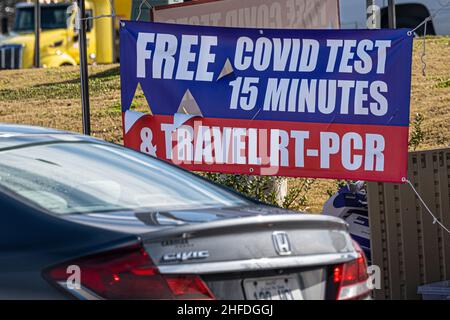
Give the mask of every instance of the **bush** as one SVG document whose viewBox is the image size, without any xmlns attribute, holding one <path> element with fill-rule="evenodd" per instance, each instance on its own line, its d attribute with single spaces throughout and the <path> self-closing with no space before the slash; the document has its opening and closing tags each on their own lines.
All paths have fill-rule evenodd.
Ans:
<svg viewBox="0 0 450 320">
<path fill-rule="evenodd" d="M 421 143 L 425 140 L 426 134 L 426 133 L 422 128 L 424 119 L 425 119 L 423 115 L 419 113 L 416 113 L 412 122 L 412 129 L 410 133 L 410 137 L 408 145 L 413 150 L 415 151 Z"/>
<path fill-rule="evenodd" d="M 284 177 L 259 176 L 232 174 L 208 173 L 201 173 L 204 177 L 233 189 L 247 196 L 265 203 L 282 207 L 287 209 L 300 210 L 307 208 L 308 201 L 307 194 L 315 180 L 315 179 L 298 179 L 298 184 L 294 187 L 288 189 L 286 196 L 280 197 L 279 192 L 280 186 L 286 178 Z"/>
</svg>

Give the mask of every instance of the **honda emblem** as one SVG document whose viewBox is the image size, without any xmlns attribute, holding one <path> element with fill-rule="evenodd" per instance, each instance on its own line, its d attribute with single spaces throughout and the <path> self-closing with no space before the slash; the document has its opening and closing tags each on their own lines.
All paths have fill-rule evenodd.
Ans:
<svg viewBox="0 0 450 320">
<path fill-rule="evenodd" d="M 288 255 L 292 254 L 291 247 L 287 233 L 283 231 L 277 231 L 272 233 L 272 238 L 273 242 L 276 252 L 280 255 Z"/>
</svg>

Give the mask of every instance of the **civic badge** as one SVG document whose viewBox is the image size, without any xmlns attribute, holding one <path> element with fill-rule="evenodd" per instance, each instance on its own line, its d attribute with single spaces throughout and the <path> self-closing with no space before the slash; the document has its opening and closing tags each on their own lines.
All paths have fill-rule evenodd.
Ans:
<svg viewBox="0 0 450 320">
<path fill-rule="evenodd" d="M 283 231 L 276 231 L 272 233 L 272 238 L 274 246 L 275 249 L 279 256 L 280 255 L 288 255 L 292 254 L 291 247 L 287 233 Z"/>
</svg>

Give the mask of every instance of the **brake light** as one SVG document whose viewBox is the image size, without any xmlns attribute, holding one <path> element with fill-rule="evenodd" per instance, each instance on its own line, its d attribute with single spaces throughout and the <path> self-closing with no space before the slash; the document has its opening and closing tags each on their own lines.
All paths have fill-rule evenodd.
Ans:
<svg viewBox="0 0 450 320">
<path fill-rule="evenodd" d="M 154 265 L 146 251 L 141 247 L 137 246 L 78 259 L 49 269 L 44 272 L 47 279 L 60 285 L 75 295 L 83 298 L 96 297 L 107 299 L 214 299 L 214 297 L 203 281 L 197 276 L 186 275 L 178 276 L 168 276 L 160 274 L 158 268 Z M 81 289 L 70 289 L 66 282 L 70 275 L 67 271 L 71 264 L 80 267 Z"/>
<path fill-rule="evenodd" d="M 363 251 L 357 243 L 353 242 L 354 245 L 358 254 L 358 258 L 344 264 L 336 265 L 333 269 L 333 281 L 338 287 L 338 293 L 337 298 L 338 300 L 361 299 L 368 297 L 370 293 L 370 289 L 367 282 L 368 278 L 366 258 Z"/>
</svg>

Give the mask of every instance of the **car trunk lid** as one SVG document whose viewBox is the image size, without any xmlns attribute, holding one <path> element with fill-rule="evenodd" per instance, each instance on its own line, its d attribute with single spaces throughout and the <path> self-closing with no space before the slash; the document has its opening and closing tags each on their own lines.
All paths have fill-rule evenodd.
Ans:
<svg viewBox="0 0 450 320">
<path fill-rule="evenodd" d="M 332 266 L 356 259 L 356 255 L 343 220 L 328 217 L 298 214 L 286 214 L 246 217 L 178 227 L 145 234 L 142 237 L 145 248 L 162 274 L 199 274 L 217 298 L 224 299 L 270 299 L 274 295 L 278 298 L 324 299 L 329 295 L 329 278 Z"/>
</svg>

